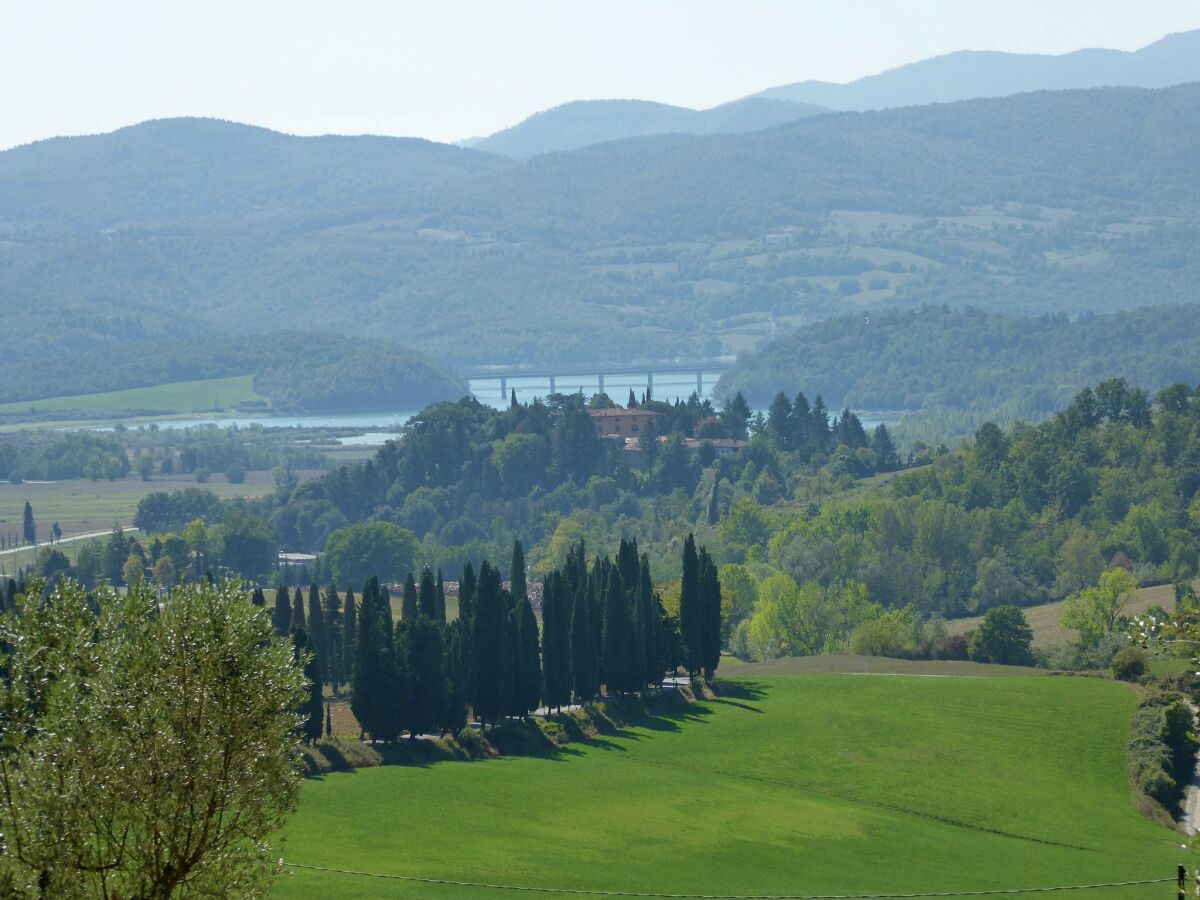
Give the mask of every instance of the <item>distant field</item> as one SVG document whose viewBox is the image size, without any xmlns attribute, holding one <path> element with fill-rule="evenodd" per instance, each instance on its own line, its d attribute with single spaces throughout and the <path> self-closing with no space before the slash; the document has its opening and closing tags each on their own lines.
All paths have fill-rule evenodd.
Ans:
<svg viewBox="0 0 1200 900">
<path fill-rule="evenodd" d="M 65 535 L 109 529 L 117 522 L 127 526 L 131 523 L 139 500 L 149 492 L 178 490 L 190 487 L 203 487 L 223 498 L 264 495 L 275 488 L 269 471 L 247 472 L 245 484 L 229 484 L 222 476 L 214 475 L 207 484 L 199 485 L 191 475 L 157 476 L 147 483 L 135 476 L 114 481 L 78 479 L 47 483 L 24 483 L 16 485 L 0 481 L 0 532 L 21 533 L 24 502 L 31 502 L 38 525 L 39 538 L 47 537 L 52 523 L 58 521 Z"/>
<path fill-rule="evenodd" d="M 985 890 L 1173 877 L 1176 863 L 1190 862 L 1176 835 L 1138 814 L 1128 782 L 1123 743 L 1137 694 L 1122 684 L 1092 678 L 992 678 L 742 677 L 741 668 L 725 697 L 547 756 L 375 768 L 308 781 L 278 852 L 290 862 L 363 872 L 531 887 L 700 894 L 841 894 Z M 293 869 L 275 888 L 279 898 L 463 898 L 512 896 L 504 891 Z M 1167 885 L 1087 891 L 1098 900 L 1163 897 Z"/>
<path fill-rule="evenodd" d="M 786 657 L 758 663 L 736 664 L 736 670 L 724 673 L 739 678 L 760 676 L 835 674 L 859 674 L 945 676 L 1034 677 L 1047 675 L 1048 671 L 1043 669 L 952 661 L 895 659 L 883 657 L 847 655 L 820 655 L 801 657 Z M 727 667 L 729 661 L 722 656 L 721 667 Z"/>
<path fill-rule="evenodd" d="M 110 392 L 48 398 L 0 404 L 0 413 L 22 413 L 34 409 L 41 411 L 60 411 L 81 410 L 92 412 L 127 410 L 148 410 L 167 413 L 178 413 L 230 408 L 240 403 L 266 399 L 254 392 L 252 385 L 253 375 L 243 375 L 224 378 L 170 383 L 149 387 Z"/>
<path fill-rule="evenodd" d="M 1034 633 L 1033 646 L 1039 646 L 1073 639 L 1078 635 L 1074 630 L 1062 628 L 1061 621 L 1065 608 L 1065 600 L 1057 602 L 1024 608 L 1023 612 Z M 1155 605 L 1171 611 L 1174 607 L 1174 590 L 1172 585 L 1160 585 L 1139 589 L 1126 611 L 1130 615 L 1140 615 Z M 979 625 L 983 616 L 967 618 L 955 619 L 947 621 L 947 631 L 952 634 L 963 634 Z"/>
</svg>

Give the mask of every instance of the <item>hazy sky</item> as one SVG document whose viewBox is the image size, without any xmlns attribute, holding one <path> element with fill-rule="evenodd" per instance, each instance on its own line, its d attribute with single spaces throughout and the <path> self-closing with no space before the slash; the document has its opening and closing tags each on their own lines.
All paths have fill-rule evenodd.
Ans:
<svg viewBox="0 0 1200 900">
<path fill-rule="evenodd" d="M 635 97 L 695 107 L 714 105 L 774 85 L 809 79 L 844 81 L 918 59 L 963 48 L 1058 53 L 1087 46 L 1136 49 L 1170 32 L 1200 28 L 1200 0 L 779 0 L 473 0 L 324 0 L 0 0 L 0 148 L 54 135 L 104 131 L 149 118 L 184 115 L 216 116 L 296 133 L 375 133 L 449 140 L 490 133 L 539 110 L 573 99 Z"/>
</svg>

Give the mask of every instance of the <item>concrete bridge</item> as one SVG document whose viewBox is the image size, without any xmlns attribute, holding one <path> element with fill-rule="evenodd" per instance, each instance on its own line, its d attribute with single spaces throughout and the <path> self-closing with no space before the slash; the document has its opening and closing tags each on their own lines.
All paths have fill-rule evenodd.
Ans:
<svg viewBox="0 0 1200 900">
<path fill-rule="evenodd" d="M 508 394 L 508 382 L 509 378 L 534 379 L 549 386 L 548 393 L 555 394 L 560 379 L 570 384 L 570 378 L 596 378 L 599 392 L 605 392 L 605 376 L 642 375 L 646 377 L 648 389 L 653 390 L 655 375 L 695 374 L 697 394 L 703 396 L 703 373 L 708 372 L 722 372 L 732 367 L 734 361 L 727 359 L 680 362 L 648 363 L 635 365 L 613 364 L 597 364 L 574 367 L 565 365 L 556 367 L 510 366 L 482 367 L 459 373 L 468 380 L 499 380 L 501 396 Z"/>
</svg>

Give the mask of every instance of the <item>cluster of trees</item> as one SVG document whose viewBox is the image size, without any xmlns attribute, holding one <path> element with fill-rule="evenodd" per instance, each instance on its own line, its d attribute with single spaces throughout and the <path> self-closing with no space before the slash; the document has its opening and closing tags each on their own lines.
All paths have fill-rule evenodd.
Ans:
<svg viewBox="0 0 1200 900">
<path fill-rule="evenodd" d="M 756 423 L 755 432 L 762 433 L 777 450 L 797 453 L 803 463 L 807 463 L 817 456 L 823 456 L 840 447 L 850 452 L 859 464 L 861 474 L 896 469 L 900 464 L 899 454 L 889 431 L 883 423 L 877 425 L 869 437 L 859 417 L 847 407 L 832 420 L 820 393 L 810 405 L 803 392 L 799 392 L 793 402 L 780 390 L 771 401 L 765 421 Z M 870 450 L 865 456 L 857 451 Z"/>
<path fill-rule="evenodd" d="M 524 551 L 515 543 L 507 587 L 498 568 L 484 560 L 478 572 L 467 562 L 458 586 L 457 616 L 447 617 L 446 589 L 440 572 L 406 576 L 397 621 L 388 587 L 374 575 L 366 579 L 359 602 L 349 589 L 341 599 L 334 588 L 278 589 L 271 619 L 278 634 L 292 634 L 297 646 L 311 649 L 313 681 L 318 687 L 307 708 L 308 736 L 320 736 L 322 716 L 319 684 L 351 686 L 352 707 L 364 732 L 379 740 L 462 729 L 470 712 L 486 725 L 527 714 L 543 705 L 554 708 L 659 685 L 664 674 L 681 666 L 692 674 L 713 678 L 721 651 L 721 588 L 714 560 L 689 535 L 684 548 L 678 615 L 668 614 L 652 584 L 647 556 L 639 554 L 636 542 L 623 540 L 615 558 L 597 556 L 589 563 L 583 543 L 572 547 L 565 564 L 545 577 L 540 594 L 541 630 L 528 589 Z M 253 603 L 264 606 L 266 597 L 257 590 Z"/>
<path fill-rule="evenodd" d="M 80 478 L 116 480 L 129 474 L 132 465 L 117 436 L 90 431 L 65 433 L 36 431 L 19 433 L 0 443 L 0 479 L 17 482 L 27 480 L 60 480 Z"/>
</svg>

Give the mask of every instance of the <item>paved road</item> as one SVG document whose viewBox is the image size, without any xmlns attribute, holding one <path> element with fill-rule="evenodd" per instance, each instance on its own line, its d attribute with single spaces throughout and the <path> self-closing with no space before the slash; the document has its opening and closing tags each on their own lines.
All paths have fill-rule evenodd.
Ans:
<svg viewBox="0 0 1200 900">
<path fill-rule="evenodd" d="M 106 537 L 112 533 L 112 528 L 106 530 L 83 533 L 62 537 L 56 544 Z M 10 554 L 14 554 L 32 549 L 29 544 L 19 547 L 2 550 L 0 550 L 0 556 Z M 139 529 L 132 527 L 123 527 L 124 532 L 135 532 Z M 38 548 L 48 546 L 48 542 L 42 542 L 37 545 Z"/>
</svg>

